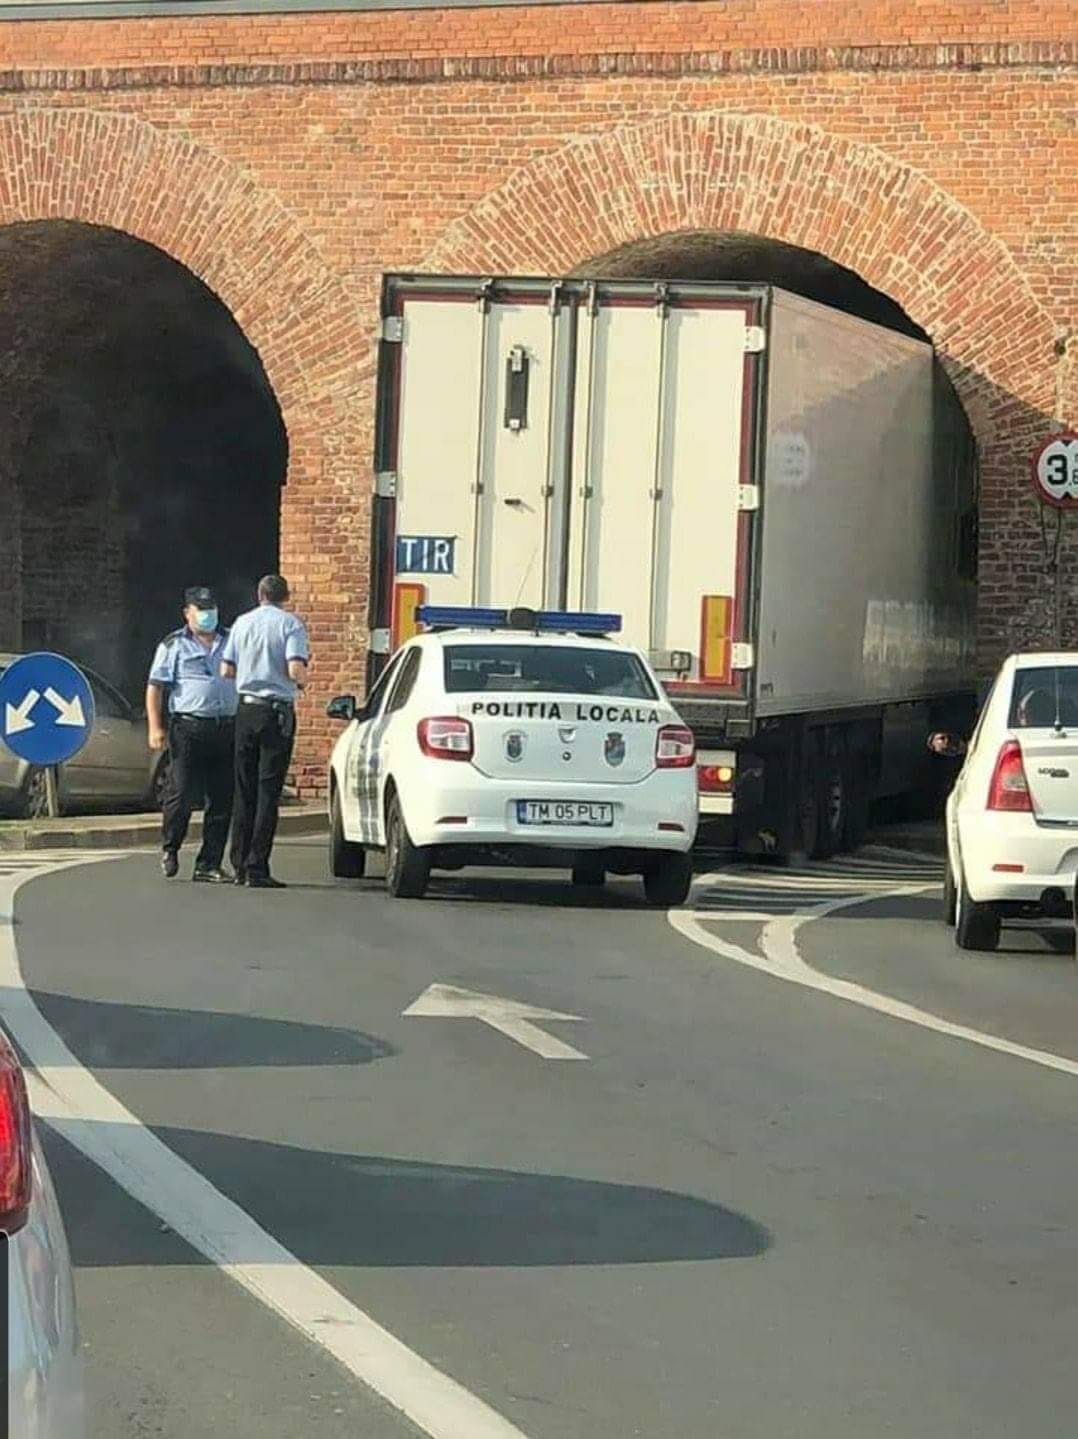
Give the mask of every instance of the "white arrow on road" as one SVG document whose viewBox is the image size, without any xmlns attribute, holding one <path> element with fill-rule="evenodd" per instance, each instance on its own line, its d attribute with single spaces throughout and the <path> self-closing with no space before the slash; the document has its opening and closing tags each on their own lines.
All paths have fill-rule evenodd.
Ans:
<svg viewBox="0 0 1078 1439">
<path fill-rule="evenodd" d="M 55 722 L 57 726 L 85 727 L 85 718 L 80 696 L 76 694 L 71 701 L 65 700 L 54 688 L 50 687 L 45 690 L 45 698 L 58 712 L 57 718 Z"/>
<path fill-rule="evenodd" d="M 477 1019 L 542 1057 L 548 1059 L 588 1059 L 587 1055 L 544 1032 L 530 1021 L 535 1020 L 584 1022 L 582 1017 L 435 982 L 429 986 L 410 1007 L 403 1011 L 404 1016 L 421 1016 Z"/>
<path fill-rule="evenodd" d="M 16 708 L 8 701 L 5 711 L 5 731 L 9 736 L 34 727 L 34 722 L 29 718 L 29 714 L 40 697 L 39 693 L 35 689 L 30 689 Z"/>
</svg>

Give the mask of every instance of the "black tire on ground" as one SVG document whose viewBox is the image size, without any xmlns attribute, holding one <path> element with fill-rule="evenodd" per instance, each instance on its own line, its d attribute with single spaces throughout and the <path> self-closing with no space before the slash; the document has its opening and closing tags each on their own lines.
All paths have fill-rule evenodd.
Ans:
<svg viewBox="0 0 1078 1439">
<path fill-rule="evenodd" d="M 572 884 L 577 887 L 590 888 L 598 888 L 604 886 L 606 879 L 606 872 L 602 866 L 591 861 L 581 861 L 572 867 Z"/>
<path fill-rule="evenodd" d="M 19 806 L 19 818 L 30 820 L 48 817 L 48 805 L 46 779 L 46 773 L 44 768 L 30 768 L 24 783 Z"/>
<path fill-rule="evenodd" d="M 949 860 L 946 867 L 943 890 L 943 919 L 945 924 L 954 928 L 956 922 L 957 900 L 957 893 L 952 869 Z"/>
<path fill-rule="evenodd" d="M 779 859 L 786 864 L 799 864 L 814 856 L 819 841 L 820 821 L 820 790 L 815 765 L 815 752 L 805 754 L 797 787 L 790 803 L 790 844 L 780 851 Z"/>
<path fill-rule="evenodd" d="M 643 874 L 645 896 L 649 904 L 665 908 L 672 908 L 684 903 L 690 892 L 692 880 L 692 854 L 669 853 L 659 856 Z"/>
<path fill-rule="evenodd" d="M 427 851 L 414 845 L 408 833 L 398 798 L 394 793 L 389 803 L 386 825 L 386 845 L 385 882 L 388 893 L 395 898 L 423 898 L 430 875 L 431 857 Z"/>
<path fill-rule="evenodd" d="M 955 940 L 958 948 L 969 951 L 990 952 L 997 950 L 1001 928 L 1000 916 L 987 905 L 974 902 L 969 895 L 964 879 L 958 885 L 955 933 Z"/>
<path fill-rule="evenodd" d="M 361 878 L 365 873 L 366 853 L 364 846 L 346 839 L 343 828 L 343 817 L 338 790 L 334 788 L 331 795 L 330 812 L 329 860 L 331 875 L 340 878 Z"/>
<path fill-rule="evenodd" d="M 813 857 L 830 858 L 842 848 L 844 843 L 848 797 L 846 769 L 838 756 L 830 755 L 825 758 L 819 785 L 818 826 L 816 839 L 812 852 Z"/>
<path fill-rule="evenodd" d="M 1076 945 L 1074 928 L 1072 926 L 1047 929 L 1043 933 L 1050 949 L 1059 954 L 1075 954 Z"/>
</svg>

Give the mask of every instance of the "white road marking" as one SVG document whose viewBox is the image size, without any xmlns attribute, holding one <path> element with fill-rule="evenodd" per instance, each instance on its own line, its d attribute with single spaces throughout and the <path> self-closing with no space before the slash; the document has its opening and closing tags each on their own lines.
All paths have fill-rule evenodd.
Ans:
<svg viewBox="0 0 1078 1439">
<path fill-rule="evenodd" d="M 9 921 L 0 925 L 0 984 L 3 990 L 3 1020 L 36 1071 L 27 1075 L 34 1111 L 184 1240 L 410 1419 L 432 1439 L 526 1439 L 521 1430 L 410 1349 L 305 1265 L 151 1132 L 83 1067 L 40 1013 L 26 987 L 18 959 L 15 930 Z M 39 869 L 0 877 L 0 911 L 11 916 L 16 890 L 36 875 L 122 856 L 102 853 L 61 861 L 43 860 Z"/>
<path fill-rule="evenodd" d="M 808 922 L 834 912 L 880 899 L 884 895 L 896 897 L 921 894 L 937 886 L 921 882 L 869 889 L 858 895 L 808 905 L 798 913 L 771 917 L 760 936 L 760 955 L 713 934 L 701 921 L 716 925 L 727 918 L 720 912 L 706 913 L 690 910 L 670 910 L 667 917 L 672 927 L 686 938 L 721 957 L 766 973 L 772 977 L 829 995 L 948 1037 L 953 1037 L 1005 1055 L 1029 1061 L 1048 1069 L 1078 1077 L 1078 1061 L 1050 1052 L 1026 1046 L 956 1022 L 846 980 L 835 978 L 812 968 L 802 957 L 797 942 L 798 930 Z M 713 882 L 723 876 L 702 876 L 698 883 Z"/>
<path fill-rule="evenodd" d="M 440 983 L 434 983 L 427 988 L 414 1003 L 403 1011 L 403 1017 L 415 1016 L 477 1019 L 545 1059 L 560 1060 L 585 1060 L 587 1055 L 538 1028 L 531 1020 L 546 1020 L 584 1022 L 582 1017 Z"/>
</svg>

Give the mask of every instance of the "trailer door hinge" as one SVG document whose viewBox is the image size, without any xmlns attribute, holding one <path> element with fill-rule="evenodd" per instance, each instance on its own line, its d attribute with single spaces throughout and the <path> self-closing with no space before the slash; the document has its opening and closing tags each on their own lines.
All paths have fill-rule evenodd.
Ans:
<svg viewBox="0 0 1078 1439">
<path fill-rule="evenodd" d="M 744 350 L 749 353 L 761 353 L 766 347 L 766 333 L 762 326 L 745 326 Z"/>
<path fill-rule="evenodd" d="M 401 343 L 403 339 L 404 329 L 402 316 L 396 315 L 383 317 L 382 328 L 382 339 L 389 343 Z"/>
<path fill-rule="evenodd" d="M 397 474 L 393 471 L 383 471 L 375 474 L 374 481 L 374 492 L 377 497 L 391 499 L 396 497 L 397 491 Z"/>
<path fill-rule="evenodd" d="M 733 643 L 731 653 L 731 661 L 733 670 L 747 670 L 754 668 L 754 646 L 749 643 Z"/>
<path fill-rule="evenodd" d="M 738 509 L 743 512 L 753 512 L 759 510 L 760 498 L 759 486 L 754 485 L 738 485 Z"/>
<path fill-rule="evenodd" d="M 369 644 L 369 652 L 380 655 L 389 653 L 391 642 L 389 628 L 375 628 L 370 631 Z"/>
</svg>

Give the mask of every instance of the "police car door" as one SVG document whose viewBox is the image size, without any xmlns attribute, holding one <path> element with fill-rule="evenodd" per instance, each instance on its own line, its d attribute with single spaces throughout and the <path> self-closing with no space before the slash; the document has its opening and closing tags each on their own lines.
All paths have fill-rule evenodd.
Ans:
<svg viewBox="0 0 1078 1439">
<path fill-rule="evenodd" d="M 418 675 L 422 657 L 421 647 L 414 645 L 402 652 L 401 661 L 385 693 L 386 697 L 381 712 L 368 724 L 368 739 L 365 747 L 366 773 L 360 768 L 361 821 L 374 837 L 366 843 L 384 844 L 384 791 L 386 780 L 392 773 L 395 748 L 399 741 L 399 726 L 393 722 L 411 696 Z"/>
<path fill-rule="evenodd" d="M 346 758 L 343 784 L 346 832 L 361 843 L 373 844 L 377 842 L 370 831 L 371 808 L 366 791 L 369 770 L 368 755 L 372 732 L 383 704 L 388 688 L 398 673 L 403 653 L 394 656 L 369 693 L 362 709 L 352 727 L 350 742 Z"/>
</svg>

